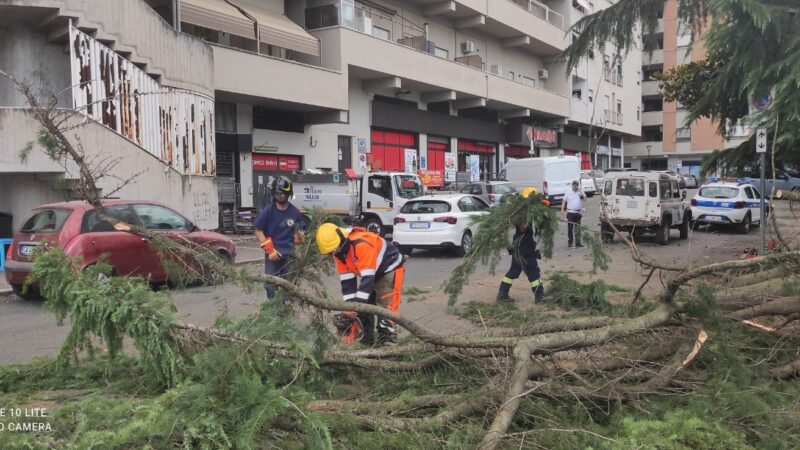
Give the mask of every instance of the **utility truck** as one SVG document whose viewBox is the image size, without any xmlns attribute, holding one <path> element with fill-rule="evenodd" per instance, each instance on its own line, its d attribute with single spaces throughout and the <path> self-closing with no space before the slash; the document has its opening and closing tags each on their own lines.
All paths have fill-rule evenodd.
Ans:
<svg viewBox="0 0 800 450">
<path fill-rule="evenodd" d="M 406 202 L 424 194 L 423 184 L 417 174 L 397 172 L 376 172 L 359 175 L 349 169 L 343 174 L 298 174 L 293 176 L 294 190 L 293 204 L 305 213 L 314 208 L 342 216 L 346 222 L 359 225 L 382 236 L 392 231 L 395 217 Z"/>
<path fill-rule="evenodd" d="M 505 166 L 505 179 L 513 184 L 519 193 L 527 187 L 535 187 L 547 199 L 554 205 L 560 204 L 563 200 L 564 194 L 571 189 L 572 182 L 581 179 L 580 160 L 575 156 L 560 156 L 558 157 L 540 157 L 509 160 Z"/>
</svg>

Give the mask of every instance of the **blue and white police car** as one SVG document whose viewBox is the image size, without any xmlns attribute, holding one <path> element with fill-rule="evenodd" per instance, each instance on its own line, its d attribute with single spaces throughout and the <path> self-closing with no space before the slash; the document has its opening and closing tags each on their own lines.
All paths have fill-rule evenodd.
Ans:
<svg viewBox="0 0 800 450">
<path fill-rule="evenodd" d="M 756 223 L 760 225 L 761 207 L 761 194 L 752 184 L 745 182 L 714 181 L 702 186 L 691 201 L 692 218 L 696 224 L 718 224 L 735 226 L 738 232 L 745 234 L 749 233 L 752 224 Z"/>
</svg>

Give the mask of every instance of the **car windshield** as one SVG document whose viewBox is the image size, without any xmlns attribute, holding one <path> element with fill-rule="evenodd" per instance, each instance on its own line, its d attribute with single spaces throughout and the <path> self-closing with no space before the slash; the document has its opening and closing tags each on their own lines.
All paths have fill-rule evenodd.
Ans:
<svg viewBox="0 0 800 450">
<path fill-rule="evenodd" d="M 24 233 L 30 233 L 55 232 L 59 230 L 73 211 L 69 209 L 51 208 L 36 210 L 33 215 L 25 222 L 20 231 Z"/>
<path fill-rule="evenodd" d="M 402 198 L 411 199 L 423 195 L 423 187 L 418 178 L 412 175 L 396 175 L 395 179 L 397 186 L 397 194 Z"/>
<path fill-rule="evenodd" d="M 448 202 L 433 200 L 422 200 L 418 201 L 412 201 L 405 204 L 399 212 L 407 214 L 426 214 L 445 213 L 451 211 L 451 206 Z"/>
<path fill-rule="evenodd" d="M 644 180 L 638 179 L 618 179 L 617 182 L 616 191 L 616 195 L 633 196 L 645 196 L 645 184 Z"/>
<path fill-rule="evenodd" d="M 707 198 L 724 199 L 728 199 L 738 197 L 739 189 L 735 187 L 711 186 L 700 188 L 699 195 L 701 197 Z"/>
<path fill-rule="evenodd" d="M 581 174 L 581 179 L 587 180 L 592 179 L 591 175 L 584 173 Z"/>
<path fill-rule="evenodd" d="M 508 184 L 499 184 L 497 185 L 491 185 L 491 189 L 493 193 L 498 194 L 508 194 L 516 192 L 512 185 Z"/>
</svg>

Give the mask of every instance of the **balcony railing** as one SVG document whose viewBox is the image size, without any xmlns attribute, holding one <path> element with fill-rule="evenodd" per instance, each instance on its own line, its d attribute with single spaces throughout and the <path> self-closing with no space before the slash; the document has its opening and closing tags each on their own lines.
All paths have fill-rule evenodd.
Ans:
<svg viewBox="0 0 800 450">
<path fill-rule="evenodd" d="M 565 23 L 563 15 L 554 11 L 545 5 L 534 0 L 508 0 L 526 10 L 530 13 L 550 23 L 560 29 L 565 29 Z"/>
</svg>

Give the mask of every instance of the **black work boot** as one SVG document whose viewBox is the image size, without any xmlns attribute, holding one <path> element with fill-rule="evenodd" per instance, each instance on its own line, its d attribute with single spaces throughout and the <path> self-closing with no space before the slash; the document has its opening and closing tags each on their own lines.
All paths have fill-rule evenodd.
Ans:
<svg viewBox="0 0 800 450">
<path fill-rule="evenodd" d="M 539 284 L 537 287 L 533 288 L 532 289 L 534 295 L 535 303 L 539 303 L 543 302 L 544 298 L 544 288 L 543 284 Z"/>
<path fill-rule="evenodd" d="M 496 299 L 497 303 L 514 303 L 514 300 L 509 296 L 509 292 L 511 287 L 511 284 L 505 282 L 501 282 L 498 293 Z"/>
</svg>

